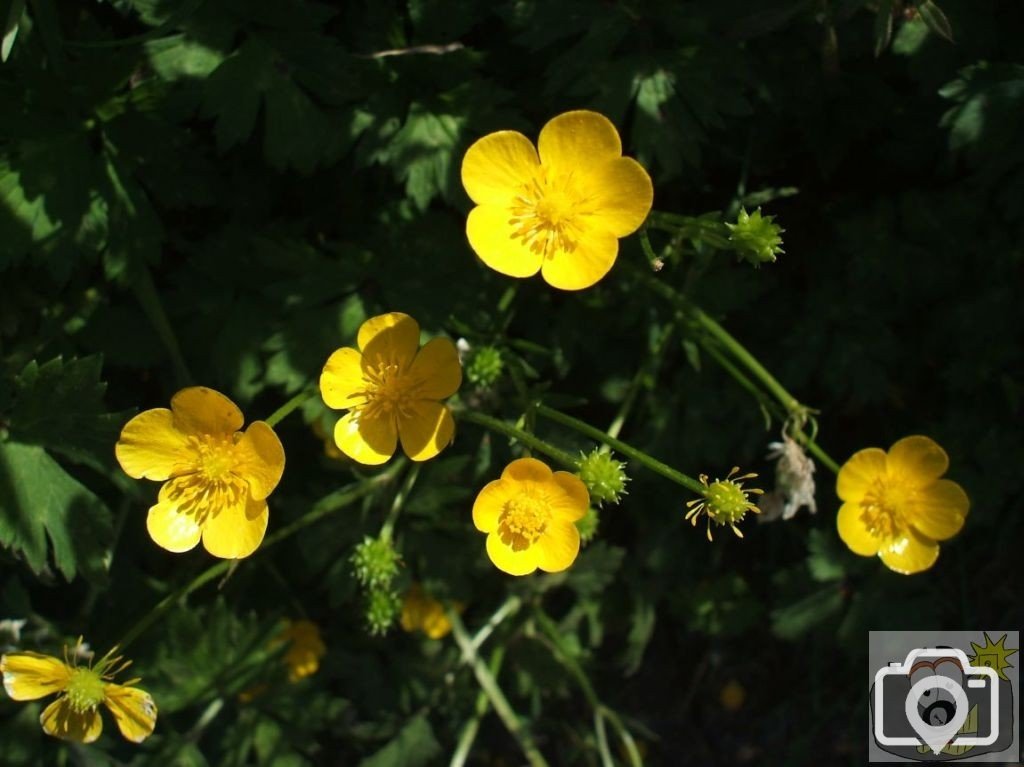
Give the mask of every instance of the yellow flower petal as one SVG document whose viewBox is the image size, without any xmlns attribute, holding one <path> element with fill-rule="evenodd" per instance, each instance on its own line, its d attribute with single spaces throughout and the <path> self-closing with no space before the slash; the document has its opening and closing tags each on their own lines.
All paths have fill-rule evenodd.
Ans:
<svg viewBox="0 0 1024 767">
<path fill-rule="evenodd" d="M 23 701 L 36 699 L 61 691 L 66 687 L 70 674 L 68 667 L 60 660 L 54 657 L 27 651 L 7 654 L 0 657 L 0 670 L 6 692 L 14 700 Z"/>
<path fill-rule="evenodd" d="M 837 525 L 839 536 L 848 547 L 855 553 L 862 556 L 873 556 L 878 553 L 881 541 L 867 530 L 864 522 L 859 504 L 854 502 L 847 502 L 841 506 L 837 516 Z"/>
<path fill-rule="evenodd" d="M 837 477 L 837 494 L 842 501 L 856 502 L 860 500 L 878 477 L 885 477 L 887 461 L 885 452 L 878 448 L 867 448 L 856 453 L 842 466 Z"/>
<path fill-rule="evenodd" d="M 161 490 L 161 497 L 158 503 L 150 508 L 147 518 L 147 530 L 151 538 L 158 546 L 175 553 L 188 551 L 195 547 L 200 539 L 202 531 L 194 516 L 179 511 L 178 504 L 166 498 L 171 483 L 167 482 Z"/>
<path fill-rule="evenodd" d="M 46 707 L 40 716 L 40 723 L 44 731 L 48 734 L 62 739 L 85 743 L 92 743 L 98 738 L 102 730 L 102 721 L 97 708 L 91 708 L 82 713 L 76 712 L 72 707 L 67 697 L 63 695 Z"/>
<path fill-rule="evenodd" d="M 554 481 L 564 493 L 564 498 L 559 498 L 558 494 L 551 493 L 552 510 L 568 522 L 574 522 L 585 516 L 590 504 L 590 496 L 585 484 L 576 475 L 563 471 L 557 471 L 552 473 Z"/>
<path fill-rule="evenodd" d="M 433 458 L 452 441 L 454 433 L 454 420 L 448 407 L 438 402 L 422 400 L 414 404 L 414 412 L 408 417 L 398 419 L 398 430 L 403 450 L 409 458 L 415 461 L 424 461 Z"/>
<path fill-rule="evenodd" d="M 947 539 L 959 532 L 963 525 L 969 509 L 969 499 L 961 486 L 951 480 L 941 479 L 918 491 L 911 520 L 914 527 L 927 537 L 938 541 Z"/>
<path fill-rule="evenodd" d="M 513 214 L 508 208 L 492 205 L 480 205 L 471 210 L 467 218 L 466 231 L 470 245 L 474 251 L 487 266 L 502 274 L 513 277 L 523 278 L 535 275 L 541 268 L 544 258 L 542 253 L 532 251 L 522 238 L 513 237 L 516 230 L 511 221 Z"/>
<path fill-rule="evenodd" d="M 267 501 L 246 498 L 242 502 L 221 508 L 218 513 L 208 518 L 203 526 L 202 539 L 204 547 L 211 555 L 226 559 L 239 559 L 249 556 L 258 548 L 264 537 L 269 518 Z"/>
<path fill-rule="evenodd" d="M 515 490 L 515 484 L 505 481 L 503 474 L 503 479 L 491 481 L 480 491 L 475 500 L 472 510 L 473 521 L 477 530 L 486 533 L 494 532 L 497 528 L 499 518 L 504 508 L 505 503 L 512 498 Z"/>
<path fill-rule="evenodd" d="M 487 536 L 486 543 L 486 551 L 493 564 L 500 570 L 510 575 L 519 576 L 530 574 L 537 569 L 537 548 L 532 546 L 518 552 L 503 543 L 497 533 L 492 533 Z"/>
<path fill-rule="evenodd" d="M 108 683 L 105 687 L 105 704 L 113 715 L 122 735 L 131 742 L 140 743 L 152 734 L 156 724 L 157 708 L 151 696 L 143 690 L 131 687 Z"/>
<path fill-rule="evenodd" d="M 227 396 L 206 387 L 189 387 L 178 392 L 172 397 L 171 404 L 175 425 L 181 430 L 191 434 L 222 435 L 232 435 L 241 429 L 244 421 L 241 411 Z"/>
<path fill-rule="evenodd" d="M 910 529 L 906 537 L 883 546 L 879 552 L 880 557 L 885 565 L 897 573 L 906 574 L 912 574 L 929 569 L 937 560 L 939 553 L 939 547 L 935 542 Z"/>
<path fill-rule="evenodd" d="M 610 120 L 598 113 L 585 110 L 578 110 L 564 113 L 550 120 L 541 131 L 538 142 L 538 149 L 541 163 L 561 173 L 568 173 L 593 166 L 621 155 L 621 143 L 618 132 Z"/>
<path fill-rule="evenodd" d="M 595 227 L 599 227 L 620 238 L 635 232 L 647 218 L 653 203 L 653 186 L 650 178 L 643 166 L 631 158 L 619 157 L 589 172 L 586 183 L 591 196 L 588 201 L 594 208 L 590 219 Z"/>
<path fill-rule="evenodd" d="M 197 456 L 189 446 L 187 434 L 177 428 L 172 410 L 159 408 L 145 411 L 135 416 L 125 425 L 115 446 L 115 455 L 123 470 L 134 479 L 148 479 L 162 481 L 178 473 L 189 470 L 196 462 Z"/>
<path fill-rule="evenodd" d="M 461 171 L 462 183 L 469 197 L 477 204 L 507 204 L 517 195 L 521 186 L 529 182 L 539 165 L 537 153 L 531 141 L 525 136 L 515 131 L 504 130 L 489 134 L 478 140 L 467 150 L 462 163 Z"/>
<path fill-rule="evenodd" d="M 262 500 L 268 497 L 280 481 L 284 471 L 285 456 L 282 444 L 273 429 L 263 421 L 256 421 L 249 425 L 242 437 L 235 446 L 235 454 L 238 462 L 235 468 L 235 473 L 247 480 L 253 500 Z"/>
<path fill-rule="evenodd" d="M 421 622 L 421 628 L 428 638 L 433 639 L 440 639 L 450 633 L 452 626 L 444 610 L 442 605 L 435 600 L 431 600 L 431 603 L 427 610 L 425 615 Z"/>
<path fill-rule="evenodd" d="M 366 465 L 379 465 L 388 461 L 393 455 L 397 446 L 398 434 L 394 419 L 390 416 L 375 418 L 357 418 L 355 413 L 348 413 L 337 422 L 334 433 L 334 439 L 339 449 L 353 460 Z"/>
<path fill-rule="evenodd" d="M 363 393 L 367 387 L 363 377 L 362 356 L 356 349 L 345 347 L 337 350 L 330 355 L 320 377 L 319 384 L 322 397 L 328 407 L 336 409 L 346 409 L 363 403 L 365 399 Z"/>
<path fill-rule="evenodd" d="M 580 537 L 576 526 L 571 522 L 554 521 L 549 524 L 544 533 L 532 548 L 536 548 L 536 560 L 539 568 L 547 572 L 560 572 L 572 565 L 578 555 L 580 547 Z"/>
<path fill-rule="evenodd" d="M 450 339 L 443 337 L 438 337 L 431 340 L 419 350 L 410 367 L 407 374 L 418 383 L 415 390 L 418 396 L 424 399 L 444 399 L 452 395 L 459 389 L 462 379 L 462 371 L 456 347 Z"/>
<path fill-rule="evenodd" d="M 420 329 L 416 321 L 408 315 L 398 312 L 391 312 L 371 318 L 364 322 L 358 330 L 357 343 L 363 354 L 363 367 L 374 367 L 381 362 L 399 365 L 402 369 L 410 364 L 419 348 Z"/>
<path fill-rule="evenodd" d="M 616 260 L 618 252 L 618 241 L 615 235 L 597 228 L 591 228 L 582 232 L 571 251 L 557 250 L 548 258 L 544 260 L 541 270 L 544 280 L 554 287 L 564 290 L 579 290 L 592 286 L 600 280 L 610 271 Z"/>
<path fill-rule="evenodd" d="M 888 450 L 887 463 L 888 472 L 891 476 L 899 477 L 910 484 L 919 487 L 937 479 L 948 470 L 949 461 L 946 452 L 936 443 L 926 436 L 909 436 L 898 441 Z"/>
<path fill-rule="evenodd" d="M 552 481 L 552 471 L 547 465 L 536 459 L 527 457 L 514 460 L 506 466 L 501 475 L 501 480 L 513 480 L 517 482 L 537 482 L 546 483 Z"/>
</svg>

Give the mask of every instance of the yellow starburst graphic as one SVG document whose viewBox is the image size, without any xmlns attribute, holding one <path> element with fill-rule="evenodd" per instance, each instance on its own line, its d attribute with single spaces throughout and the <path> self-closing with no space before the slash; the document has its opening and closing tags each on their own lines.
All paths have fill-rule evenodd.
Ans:
<svg viewBox="0 0 1024 767">
<path fill-rule="evenodd" d="M 1005 647 L 1006 633 L 995 642 L 984 632 L 985 644 L 981 645 L 971 642 L 971 646 L 974 653 L 970 658 L 972 665 L 989 667 L 996 671 L 1002 680 L 1009 681 L 1005 673 L 1005 669 L 1014 667 L 1006 659 L 1011 655 L 1016 654 L 1018 650 Z"/>
</svg>

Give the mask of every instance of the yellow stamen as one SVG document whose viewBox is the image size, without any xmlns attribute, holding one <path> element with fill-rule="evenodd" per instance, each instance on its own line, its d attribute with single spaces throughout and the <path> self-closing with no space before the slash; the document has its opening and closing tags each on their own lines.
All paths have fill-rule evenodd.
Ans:
<svg viewBox="0 0 1024 767">
<path fill-rule="evenodd" d="M 499 520 L 497 531 L 502 542 L 517 552 L 525 550 L 534 544 L 544 534 L 551 517 L 548 503 L 524 492 L 504 504 Z"/>
</svg>

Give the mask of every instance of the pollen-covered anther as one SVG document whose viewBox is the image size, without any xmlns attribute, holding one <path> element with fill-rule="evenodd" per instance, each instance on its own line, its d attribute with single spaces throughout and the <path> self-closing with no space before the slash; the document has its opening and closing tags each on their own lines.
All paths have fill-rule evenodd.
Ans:
<svg viewBox="0 0 1024 767">
<path fill-rule="evenodd" d="M 544 502 L 525 494 L 506 502 L 499 517 L 498 534 L 504 544 L 511 547 L 515 551 L 523 551 L 533 544 L 543 535 L 550 520 L 550 514 Z"/>
</svg>

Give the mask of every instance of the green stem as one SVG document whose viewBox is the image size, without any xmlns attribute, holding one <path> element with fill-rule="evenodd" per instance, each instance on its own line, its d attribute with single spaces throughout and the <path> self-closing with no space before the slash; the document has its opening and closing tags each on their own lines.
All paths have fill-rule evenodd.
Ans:
<svg viewBox="0 0 1024 767">
<path fill-rule="evenodd" d="M 533 435 L 509 423 L 473 410 L 458 411 L 458 418 L 476 424 L 520 442 L 524 445 L 546 455 L 573 470 L 578 469 L 578 461 L 568 453 Z"/>
<path fill-rule="evenodd" d="M 418 478 L 423 463 L 414 463 L 402 486 L 395 496 L 379 535 L 380 541 L 391 542 L 393 530 L 403 506 Z"/>
<path fill-rule="evenodd" d="M 607 720 L 615 729 L 626 749 L 632 767 L 642 767 L 642 759 L 631 734 L 625 726 L 616 712 L 601 702 L 588 676 L 572 655 L 564 646 L 560 632 L 553 620 L 539 607 L 535 612 L 537 623 L 555 657 L 576 680 L 594 711 L 595 724 L 602 723 L 601 728 L 597 732 L 599 747 L 603 739 L 603 720 Z"/>
<path fill-rule="evenodd" d="M 372 493 L 383 484 L 391 480 L 396 469 L 402 463 L 398 463 L 391 470 L 358 483 L 355 487 L 348 487 L 330 494 L 317 503 L 309 512 L 265 539 L 261 546 L 254 555 L 258 555 L 302 529 Z M 225 573 L 240 560 L 225 559 L 209 567 L 189 582 L 162 599 L 145 615 L 128 630 L 117 646 L 123 650 L 153 625 L 178 602 L 194 591 Z"/>
<path fill-rule="evenodd" d="M 654 375 L 660 363 L 662 355 L 675 332 L 675 325 L 669 325 L 658 342 L 647 362 L 639 368 L 631 381 L 626 394 L 615 417 L 606 432 L 611 438 L 618 438 L 623 426 L 631 411 L 644 379 L 648 375 Z M 608 449 L 607 444 L 603 448 Z"/>
<path fill-rule="evenodd" d="M 482 689 L 478 692 L 474 707 L 474 714 L 462 729 L 456 748 L 450 763 L 450 767 L 463 767 L 469 755 L 478 733 L 483 718 L 491 705 L 485 692 Z M 504 658 L 505 649 L 502 645 L 492 650 L 488 669 L 493 678 L 498 676 Z"/>
<path fill-rule="evenodd" d="M 538 403 L 535 410 L 539 415 L 568 427 L 594 440 L 608 445 L 615 450 L 668 479 L 702 496 L 706 489 L 701 483 L 685 474 L 674 469 L 643 452 L 578 419 Z"/>
<path fill-rule="evenodd" d="M 149 269 L 146 265 L 140 265 L 136 268 L 131 284 L 139 302 L 162 342 L 174 368 L 179 387 L 189 386 L 192 379 L 176 336 L 158 294 Z"/>
<path fill-rule="evenodd" d="M 301 390 L 292 397 L 265 419 L 265 423 L 271 427 L 275 426 L 289 414 L 303 405 L 317 393 L 318 388 L 312 385 Z"/>
<path fill-rule="evenodd" d="M 781 405 L 789 416 L 795 420 L 797 427 L 791 430 L 794 438 L 808 449 L 821 463 L 837 474 L 840 465 L 832 458 L 810 437 L 803 430 L 802 426 L 810 409 L 801 403 L 783 387 L 779 381 L 737 340 L 718 323 L 667 284 L 645 273 L 642 280 L 656 292 L 679 308 L 690 322 L 705 333 L 698 335 L 698 340 L 704 348 L 710 350 L 710 346 L 704 339 L 712 339 L 734 357 Z M 722 365 L 741 385 L 749 389 L 749 379 L 737 377 L 735 367 Z M 720 355 L 711 354 L 720 362 Z"/>
<path fill-rule="evenodd" d="M 478 683 L 501 720 L 510 734 L 517 742 L 524 755 L 532 767 L 548 767 L 548 763 L 538 749 L 529 733 L 523 725 L 499 687 L 493 675 L 477 654 L 457 612 L 447 606 L 446 614 L 452 626 L 453 635 L 463 654 L 468 659 Z"/>
</svg>

